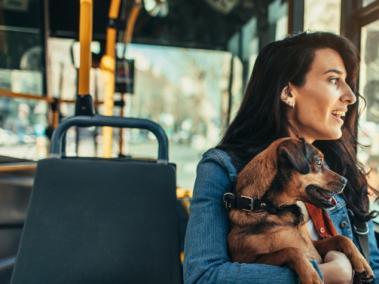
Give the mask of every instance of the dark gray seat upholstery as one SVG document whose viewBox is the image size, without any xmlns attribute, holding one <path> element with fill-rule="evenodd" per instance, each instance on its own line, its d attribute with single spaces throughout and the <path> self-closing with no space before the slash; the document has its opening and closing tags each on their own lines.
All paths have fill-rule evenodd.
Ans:
<svg viewBox="0 0 379 284">
<path fill-rule="evenodd" d="M 148 161 L 85 159 L 47 159 L 39 162 L 29 210 L 24 229 L 12 283 L 48 283 L 52 284 L 65 283 L 180 283 L 179 241 L 176 211 L 175 178 L 175 167 L 170 164 L 162 164 Z"/>
</svg>

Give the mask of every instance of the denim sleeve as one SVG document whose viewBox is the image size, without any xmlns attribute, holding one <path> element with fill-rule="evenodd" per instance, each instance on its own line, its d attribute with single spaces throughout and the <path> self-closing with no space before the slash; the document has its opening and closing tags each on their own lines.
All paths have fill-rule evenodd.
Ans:
<svg viewBox="0 0 379 284">
<path fill-rule="evenodd" d="M 283 267 L 260 264 L 244 264 L 231 262 L 228 255 L 227 242 L 227 236 L 229 229 L 227 213 L 221 202 L 223 194 L 232 186 L 227 171 L 217 163 L 211 160 L 203 160 L 199 164 L 197 168 L 197 174 L 191 206 L 191 212 L 186 234 L 185 245 L 184 276 L 184 284 L 199 283 L 215 283 L 219 284 L 230 283 L 236 284 L 243 283 L 298 283 L 298 279 L 295 273 L 287 267 Z"/>
<path fill-rule="evenodd" d="M 370 265 L 373 270 L 374 270 L 375 278 L 376 278 L 375 281 L 376 284 L 379 284 L 379 254 L 376 240 L 375 236 L 374 225 L 372 221 L 370 221 L 369 224 L 369 240 L 370 260 Z"/>
</svg>

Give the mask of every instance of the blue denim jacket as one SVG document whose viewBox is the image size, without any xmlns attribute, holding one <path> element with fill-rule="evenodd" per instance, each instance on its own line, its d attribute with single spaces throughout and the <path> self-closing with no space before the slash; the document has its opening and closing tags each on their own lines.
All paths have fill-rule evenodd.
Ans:
<svg viewBox="0 0 379 284">
<path fill-rule="evenodd" d="M 248 264 L 231 262 L 228 254 L 227 243 L 227 237 L 229 229 L 229 224 L 227 212 L 222 203 L 223 194 L 230 190 L 236 178 L 237 173 L 228 154 L 220 149 L 210 149 L 204 155 L 197 168 L 197 173 L 191 206 L 191 212 L 185 239 L 184 284 L 201 283 L 215 283 L 219 284 L 230 283 L 236 284 L 243 283 L 299 283 L 296 274 L 287 267 L 283 267 L 260 264 Z M 337 197 L 337 204 L 329 213 L 338 233 L 348 237 L 358 244 L 353 232 L 346 208 L 346 204 L 342 197 Z M 376 283 L 379 283 L 379 256 L 372 223 L 370 225 L 369 241 L 370 245 L 370 264 L 375 271 Z"/>
</svg>

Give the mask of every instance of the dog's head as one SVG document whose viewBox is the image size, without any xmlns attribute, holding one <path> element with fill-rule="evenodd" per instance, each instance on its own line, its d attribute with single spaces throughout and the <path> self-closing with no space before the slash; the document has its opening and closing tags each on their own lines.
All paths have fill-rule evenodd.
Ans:
<svg viewBox="0 0 379 284">
<path fill-rule="evenodd" d="M 277 164 L 278 170 L 277 174 L 282 186 L 282 197 L 292 198 L 312 203 L 321 208 L 329 208 L 335 206 L 335 202 L 334 195 L 342 192 L 347 183 L 347 179 L 341 176 L 330 169 L 325 162 L 323 154 L 315 147 L 301 139 L 285 139 L 277 146 Z"/>
</svg>

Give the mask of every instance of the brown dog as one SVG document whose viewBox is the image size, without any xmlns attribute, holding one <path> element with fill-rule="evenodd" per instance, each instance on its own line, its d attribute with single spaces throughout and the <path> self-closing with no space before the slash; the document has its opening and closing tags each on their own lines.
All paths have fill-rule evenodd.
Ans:
<svg viewBox="0 0 379 284">
<path fill-rule="evenodd" d="M 297 201 L 310 202 L 322 208 L 329 208 L 335 205 L 334 195 L 342 192 L 347 182 L 345 178 L 330 170 L 324 162 L 322 153 L 313 146 L 299 139 L 289 138 L 283 138 L 275 141 L 266 149 L 249 162 L 239 174 L 236 186 L 236 195 L 228 193 L 223 197 L 230 209 L 231 230 L 228 237 L 229 250 L 233 261 L 248 263 L 260 263 L 274 265 L 287 265 L 296 271 L 302 283 L 323 283 L 309 260 L 314 259 L 320 263 L 328 251 L 333 250 L 342 252 L 349 258 L 354 270 L 362 276 L 362 280 L 371 280 L 374 276 L 372 269 L 351 240 L 343 236 L 337 236 L 317 241 L 312 241 L 308 233 L 307 228 L 300 209 L 296 204 Z M 235 202 L 232 207 L 230 201 Z"/>
</svg>

